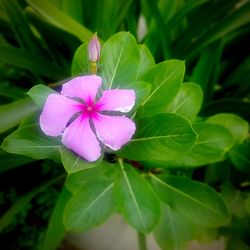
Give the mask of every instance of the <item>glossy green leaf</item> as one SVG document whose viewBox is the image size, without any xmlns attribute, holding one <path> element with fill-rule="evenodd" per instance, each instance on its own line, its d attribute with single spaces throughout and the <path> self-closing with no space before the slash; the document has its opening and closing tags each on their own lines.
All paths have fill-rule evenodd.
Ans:
<svg viewBox="0 0 250 250">
<path fill-rule="evenodd" d="M 69 174 L 72 173 L 77 172 L 81 170 L 92 168 L 100 164 L 101 162 L 101 160 L 99 160 L 95 162 L 88 162 L 64 147 L 61 147 L 60 150 L 62 161 L 62 163 L 65 169 Z"/>
<path fill-rule="evenodd" d="M 43 58 L 36 54 L 34 54 L 12 46 L 0 45 L 0 50 L 1 60 L 5 63 L 12 65 L 16 67 L 30 71 L 33 73 L 49 77 L 49 78 L 57 80 L 63 78 L 67 72 L 53 64 L 49 61 Z M 15 60 L 12 59 L 15 58 Z"/>
<path fill-rule="evenodd" d="M 160 204 L 158 199 L 148 182 L 134 170 L 130 166 L 126 165 L 124 166 L 120 161 L 120 166 L 117 170 L 118 173 L 116 177 L 115 184 L 115 193 L 117 202 L 120 209 L 122 213 L 125 217 L 130 225 L 140 232 L 147 233 L 151 231 L 158 221 L 160 216 Z"/>
<path fill-rule="evenodd" d="M 185 68 L 184 62 L 176 60 L 170 60 L 158 64 L 148 71 L 142 76 L 142 80 L 152 85 L 150 94 L 147 98 L 143 103 L 143 108 L 142 112 L 143 116 L 148 116 L 152 115 L 156 113 L 165 112 L 166 108 L 170 104 L 177 94 L 181 86 L 182 81 L 184 76 Z"/>
<path fill-rule="evenodd" d="M 33 113 L 38 109 L 30 98 L 24 98 L 6 105 L 2 105 L 0 108 L 0 121 L 1 119 L 0 128 L 0 133 L 2 133 L 19 124 L 21 120 L 25 118 Z"/>
<path fill-rule="evenodd" d="M 158 160 L 169 160 L 177 158 L 189 151 L 193 146 L 196 140 L 197 136 L 190 123 L 185 119 L 178 115 L 169 113 L 163 113 L 150 117 L 148 117 L 138 120 L 137 125 L 137 131 L 134 137 L 118 154 L 125 157 L 129 159 L 142 161 L 143 160 L 157 159 Z"/>
<path fill-rule="evenodd" d="M 83 42 L 90 40 L 93 34 L 86 28 L 75 20 L 46 0 L 41 1 L 31 0 L 27 0 L 28 3 L 37 11 L 42 15 L 46 17 L 51 23 L 64 30 L 72 34 L 78 38 Z"/>
<path fill-rule="evenodd" d="M 109 179 L 96 179 L 96 181 L 85 185 L 84 184 L 75 192 L 67 205 L 65 209 L 64 216 L 64 224 L 67 230 L 80 231 L 84 231 L 99 225 L 105 221 L 112 213 L 115 207 L 115 204 L 113 196 L 113 188 L 114 184 L 111 178 Z"/>
<path fill-rule="evenodd" d="M 100 61 L 101 68 L 101 72 L 103 79 L 105 88 L 109 89 L 112 88 L 126 88 L 128 84 L 136 81 L 140 60 L 140 55 L 136 41 L 134 37 L 130 33 L 126 32 L 119 32 L 113 36 L 109 39 L 107 41 L 103 46 Z"/>
<path fill-rule="evenodd" d="M 87 43 L 83 43 L 76 51 L 73 58 L 71 69 L 71 75 L 74 76 L 88 74 L 89 72 L 88 52 L 88 45 Z"/>
<path fill-rule="evenodd" d="M 28 204 L 37 194 L 41 192 L 49 186 L 57 182 L 63 178 L 64 178 L 64 175 L 63 175 L 56 178 L 50 180 L 36 187 L 35 187 L 29 192 L 24 195 L 18 199 L 16 203 L 9 209 L 6 211 L 0 219 L 0 232 L 7 226 L 10 224 L 16 214 L 20 212 L 26 204 Z"/>
<path fill-rule="evenodd" d="M 224 114 L 219 114 L 209 117 L 207 120 L 209 123 L 218 124 L 223 126 L 227 128 L 232 134 L 234 138 L 235 143 L 241 143 L 247 138 L 248 134 L 249 127 L 247 122 L 245 120 L 238 116 L 233 114 L 229 114 L 223 113 Z"/>
<path fill-rule="evenodd" d="M 152 180 L 153 185 L 158 194 L 162 201 L 168 204 L 174 210 L 189 220 L 197 224 L 209 227 L 215 227 L 226 224 L 229 220 L 229 213 L 226 204 L 222 198 L 212 188 L 205 184 L 182 177 L 174 177 L 172 176 L 166 177 L 165 181 L 156 176 L 151 174 Z"/>
<path fill-rule="evenodd" d="M 40 84 L 38 85 L 36 85 L 30 89 L 27 93 L 32 99 L 34 101 L 38 108 L 43 108 L 44 105 L 47 98 L 49 94 L 56 93 L 58 93 L 57 92 L 50 88 L 44 85 Z"/>
<path fill-rule="evenodd" d="M 176 250 L 180 250 L 185 249 L 185 244 L 187 241 L 192 239 L 193 227 L 194 225 L 187 220 L 180 214 L 178 213 L 169 206 L 165 204 L 162 208 L 162 216 L 159 223 L 157 225 L 154 230 L 154 236 L 157 242 L 160 246 L 162 250 L 169 250 L 167 249 Z"/>
<path fill-rule="evenodd" d="M 201 87 L 197 84 L 193 83 L 189 82 L 191 83 L 186 83 L 182 84 L 181 88 L 177 95 L 170 105 L 168 107 L 166 111 L 168 112 L 172 112 L 183 116 L 191 120 L 195 120 L 194 119 L 200 110 L 203 98 L 203 93 Z"/>
<path fill-rule="evenodd" d="M 70 194 L 68 190 L 64 187 L 59 195 L 49 221 L 48 225 L 42 245 L 37 249 L 42 250 L 49 250 L 47 249 L 53 250 L 57 249 L 59 246 L 64 237 L 65 231 L 63 223 L 63 215 L 64 209 L 70 197 Z"/>
<path fill-rule="evenodd" d="M 238 145 L 232 148 L 229 152 L 229 154 L 230 158 L 236 167 L 240 170 L 244 172 L 250 172 L 250 142 L 248 141 L 243 144 L 239 145 Z"/>
<path fill-rule="evenodd" d="M 145 45 L 139 45 L 140 59 L 139 67 L 137 75 L 137 78 L 140 79 L 143 74 L 155 65 L 155 62 L 153 56 L 149 50 Z"/>
<path fill-rule="evenodd" d="M 30 124 L 19 128 L 15 131 L 5 138 L 1 146 L 4 150 L 10 153 L 24 155 L 36 159 L 44 159 L 48 158 L 59 161 L 60 157 L 59 153 L 59 149 L 61 146 L 60 142 L 57 139 L 49 137 L 43 134 L 40 128 L 39 124 Z"/>
<path fill-rule="evenodd" d="M 232 147 L 233 143 L 233 137 L 231 133 L 227 129 L 220 125 L 205 123 L 198 123 L 193 125 L 194 129 L 198 135 L 197 141 L 195 142 L 194 146 L 191 151 L 186 154 L 180 154 L 178 159 L 164 163 L 164 162 L 157 161 L 153 164 L 157 166 L 168 167 L 197 167 L 202 166 L 207 164 L 221 161 L 225 159 L 225 153 Z"/>
<path fill-rule="evenodd" d="M 0 173 L 2 173 L 4 172 L 20 166 L 22 166 L 29 163 L 34 161 L 34 159 L 28 157 L 17 155 L 10 154 L 0 148 Z"/>
</svg>

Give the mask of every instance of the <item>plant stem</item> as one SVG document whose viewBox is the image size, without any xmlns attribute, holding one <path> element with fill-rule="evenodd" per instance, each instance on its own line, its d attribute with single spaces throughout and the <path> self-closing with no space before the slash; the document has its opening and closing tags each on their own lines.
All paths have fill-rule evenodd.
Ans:
<svg viewBox="0 0 250 250">
<path fill-rule="evenodd" d="M 147 247 L 145 234 L 144 234 L 140 232 L 137 233 L 138 236 L 139 250 L 147 250 Z"/>
</svg>

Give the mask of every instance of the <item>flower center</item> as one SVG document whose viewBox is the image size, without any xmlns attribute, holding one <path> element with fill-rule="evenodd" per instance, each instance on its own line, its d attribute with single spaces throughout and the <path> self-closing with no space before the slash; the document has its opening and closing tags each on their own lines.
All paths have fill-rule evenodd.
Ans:
<svg viewBox="0 0 250 250">
<path fill-rule="evenodd" d="M 93 109 L 93 107 L 91 106 L 87 106 L 86 110 L 89 112 L 91 112 Z"/>
</svg>

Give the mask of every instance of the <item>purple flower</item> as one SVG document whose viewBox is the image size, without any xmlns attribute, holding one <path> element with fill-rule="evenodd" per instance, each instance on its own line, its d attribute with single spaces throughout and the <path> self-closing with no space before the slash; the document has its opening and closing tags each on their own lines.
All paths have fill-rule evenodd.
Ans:
<svg viewBox="0 0 250 250">
<path fill-rule="evenodd" d="M 96 34 L 94 34 L 94 35 L 91 39 L 88 46 L 88 50 L 89 60 L 94 63 L 95 63 L 99 60 L 100 56 L 101 46 L 98 38 Z"/>
<path fill-rule="evenodd" d="M 135 91 L 123 89 L 104 90 L 101 97 L 97 100 L 97 94 L 98 90 L 102 84 L 102 79 L 97 76 L 93 75 L 91 76 L 79 76 L 63 84 L 61 94 L 50 94 L 47 99 L 40 117 L 40 125 L 42 130 L 46 135 L 53 136 L 57 136 L 62 135 L 62 143 L 68 148 L 88 161 L 96 161 L 101 155 L 101 145 L 103 144 L 114 150 L 119 150 L 125 144 L 130 141 L 136 129 L 133 121 L 123 115 L 117 115 L 117 112 L 129 112 L 135 104 Z"/>
</svg>

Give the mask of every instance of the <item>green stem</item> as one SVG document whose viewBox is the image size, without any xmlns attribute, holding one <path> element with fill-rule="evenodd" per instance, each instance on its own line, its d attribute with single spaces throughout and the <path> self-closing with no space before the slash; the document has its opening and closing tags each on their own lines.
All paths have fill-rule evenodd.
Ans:
<svg viewBox="0 0 250 250">
<path fill-rule="evenodd" d="M 139 250 L 147 250 L 147 247 L 145 234 L 144 234 L 140 232 L 137 233 L 138 236 Z"/>
</svg>

